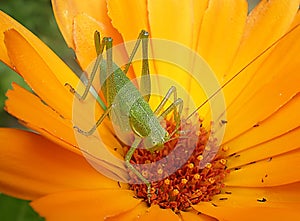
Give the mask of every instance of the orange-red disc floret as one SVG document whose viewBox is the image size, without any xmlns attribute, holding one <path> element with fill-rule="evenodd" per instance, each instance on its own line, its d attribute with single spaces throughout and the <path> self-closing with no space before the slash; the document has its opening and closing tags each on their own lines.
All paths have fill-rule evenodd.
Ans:
<svg viewBox="0 0 300 221">
<path fill-rule="evenodd" d="M 180 148 L 172 164 L 171 164 L 167 170 L 166 167 L 155 167 L 155 170 L 151 171 L 141 171 L 144 177 L 151 180 L 151 176 L 162 177 L 156 181 L 151 182 L 151 205 L 158 205 L 162 208 L 169 208 L 175 211 L 184 210 L 201 201 L 210 201 L 214 195 L 219 194 L 224 185 L 222 182 L 228 172 L 226 169 L 226 160 L 222 156 L 223 150 L 220 150 L 210 163 L 206 163 L 203 167 L 203 152 L 208 144 L 209 133 L 203 126 L 195 129 L 195 125 L 191 124 L 184 128 L 191 128 L 185 131 L 185 136 L 181 138 L 177 133 L 178 139 L 172 139 L 165 144 L 163 148 L 153 153 L 144 148 L 138 148 L 135 152 L 131 160 L 131 164 L 142 164 L 161 161 L 160 160 L 169 155 L 174 148 Z M 135 193 L 137 197 L 148 201 L 147 196 L 147 188 L 145 184 L 140 184 L 137 177 L 133 173 L 129 171 L 131 182 L 130 187 Z M 167 121 L 167 128 L 168 132 L 172 132 L 176 125 L 170 121 Z M 187 156 L 184 154 L 189 154 L 185 163 L 179 167 L 176 162 L 180 162 L 181 158 Z M 173 174 L 166 176 L 166 171 L 172 167 L 178 167 Z M 196 146 L 192 147 L 194 151 L 189 151 L 191 142 L 191 139 L 196 139 Z M 219 147 L 213 147 L 214 143 L 210 143 L 208 148 L 215 149 Z M 180 142 L 179 147 L 178 146 L 179 139 L 184 139 Z M 127 152 L 130 147 L 125 147 Z"/>
</svg>

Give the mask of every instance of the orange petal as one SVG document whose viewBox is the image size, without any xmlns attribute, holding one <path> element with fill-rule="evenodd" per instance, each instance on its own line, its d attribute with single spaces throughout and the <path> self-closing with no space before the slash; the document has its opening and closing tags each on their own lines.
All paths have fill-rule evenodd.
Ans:
<svg viewBox="0 0 300 221">
<path fill-rule="evenodd" d="M 4 40 L 4 35 L 3 33 L 9 29 L 14 28 L 20 31 L 23 35 L 27 36 L 27 39 L 34 42 L 39 42 L 40 40 L 35 36 L 32 33 L 19 23 L 9 16 L 2 11 L 0 11 L 0 21 L 1 19 L 0 28 L 0 60 L 7 64 L 7 65 L 11 66 L 10 60 L 7 54 L 6 45 L 5 47 Z"/>
<path fill-rule="evenodd" d="M 227 167 L 232 168 L 239 167 L 243 165 L 249 164 L 252 162 L 273 157 L 280 154 L 294 150 L 300 147 L 299 141 L 298 139 L 300 135 L 300 127 L 292 130 L 273 139 L 263 143 L 240 152 L 235 153 L 234 155 L 227 158 Z"/>
<path fill-rule="evenodd" d="M 43 59 L 43 60 L 47 62 L 48 66 L 52 71 L 52 72 L 56 74 L 56 77 L 61 83 L 63 85 L 67 82 L 73 85 L 76 85 L 78 81 L 78 78 L 65 63 L 58 58 L 53 51 L 48 48 L 43 42 L 32 33 L 16 21 L 4 13 L 0 11 L 0 21 L 1 19 L 0 28 L 0 59 L 4 62 L 11 67 L 13 67 L 8 56 L 7 51 L 4 40 L 4 36 L 5 35 L 1 34 L 10 29 L 16 29 L 23 37 L 35 50 Z M 21 54 L 24 52 L 20 53 L 21 49 L 17 47 L 17 53 Z M 31 64 L 32 60 L 29 60 L 27 63 L 28 67 L 33 65 L 28 65 L 29 61 Z"/>
<path fill-rule="evenodd" d="M 99 31 L 101 27 L 101 25 L 98 21 L 91 17 L 85 14 L 77 14 L 73 19 L 73 38 L 74 48 L 76 55 L 77 58 L 83 70 L 87 70 L 86 69 L 96 57 L 96 52 L 94 42 L 94 32 L 98 30 Z"/>
<path fill-rule="evenodd" d="M 233 1 L 235 0 L 227 1 L 213 0 L 210 1 L 203 17 L 201 28 L 198 41 L 199 42 L 197 50 L 200 55 L 208 62 L 221 82 L 223 81 L 224 76 L 232 63 L 241 40 L 247 16 L 247 6 L 246 1 Z"/>
<path fill-rule="evenodd" d="M 194 12 L 195 19 L 199 19 L 200 23 L 199 28 L 197 28 L 197 21 L 192 21 L 196 24 L 197 35 L 195 35 L 197 44 L 192 48 L 195 50 L 201 55 L 210 66 L 214 72 L 213 73 L 220 83 L 221 83 L 226 72 L 230 66 L 235 55 L 235 53 L 239 45 L 242 34 L 247 13 L 247 6 L 245 1 L 209 1 L 209 4 L 205 1 L 197 1 L 205 4 L 205 10 L 201 10 L 202 7 L 199 7 L 200 10 Z M 199 93 L 199 84 L 192 79 L 190 79 L 189 92 L 195 100 L 197 107 L 207 98 Z M 204 78 L 207 78 L 204 70 L 195 71 L 194 73 L 200 72 L 204 76 L 199 79 L 204 84 Z M 201 108 L 201 116 L 208 111 Z M 213 89 L 215 91 L 221 86 L 217 85 L 217 87 Z M 196 17 L 200 14 L 200 19 Z M 205 85 L 211 84 L 212 82 L 207 83 Z M 209 121 L 207 117 L 204 118 Z M 214 18 L 218 17 L 218 19 Z"/>
<path fill-rule="evenodd" d="M 147 213 L 148 207 L 144 202 L 141 202 L 138 206 L 131 210 L 127 211 L 123 213 L 112 216 L 106 217 L 106 220 L 109 221 L 121 221 L 119 220 L 125 221 L 129 221 L 138 220 L 138 216 L 139 218 L 142 214 Z"/>
<path fill-rule="evenodd" d="M 21 198 L 31 200 L 46 194 L 74 189 L 114 188 L 118 188 L 118 183 L 103 176 L 92 168 L 83 157 L 66 150 L 39 135 L 33 133 L 15 129 L 10 129 L 2 128 L 0 131 L 0 148 L 1 146 L 0 174 L 1 192 Z"/>
<path fill-rule="evenodd" d="M 270 1 L 264 0 L 254 9 L 248 17 L 243 37 L 234 62 L 231 71 L 228 72 L 228 79 L 240 70 L 254 58 L 260 54 L 261 52 L 286 33 L 294 18 L 299 6 L 299 0 Z M 249 67 L 225 88 L 224 91 L 228 105 L 230 105 L 235 98 L 248 83 L 260 66 L 262 61 L 266 58 L 268 53 L 267 53 L 258 60 Z"/>
<path fill-rule="evenodd" d="M 155 206 L 151 206 L 147 212 L 140 216 L 137 220 L 142 221 L 146 221 L 161 220 L 176 221 L 180 221 L 180 220 L 179 216 L 174 213 L 171 209 L 162 209 L 157 205 L 153 205 Z"/>
<path fill-rule="evenodd" d="M 260 220 L 270 220 L 279 221 L 284 219 L 289 220 L 296 220 L 299 214 L 299 210 L 300 206 L 299 201 L 299 183 L 283 186 L 268 188 L 225 188 L 225 191 L 231 194 L 225 194 L 217 195 L 211 202 L 203 203 L 193 206 L 196 209 L 200 212 L 211 215 L 221 220 Z"/>
<path fill-rule="evenodd" d="M 73 146 L 77 145 L 75 139 L 71 121 L 68 120 L 61 117 L 48 106 L 42 103 L 40 99 L 26 90 L 17 85 L 18 84 L 13 83 L 13 90 L 9 90 L 6 95 L 8 99 L 5 104 L 6 111 L 8 112 L 22 121 L 27 122 L 49 131 L 49 132 L 53 133 L 54 136 L 59 137 L 67 143 Z"/>
<path fill-rule="evenodd" d="M 274 187 L 256 188 L 231 187 L 224 187 L 223 191 L 231 194 L 220 194 L 212 201 L 218 205 L 234 205 L 234 204 L 242 206 L 256 206 L 261 204 L 258 199 L 266 198 L 265 204 L 262 205 L 265 207 L 288 207 L 288 204 L 299 203 L 300 194 L 299 190 L 300 184 L 299 182 L 293 183 L 286 185 L 278 186 Z M 228 197 L 228 201 L 221 201 L 218 199 Z"/>
<path fill-rule="evenodd" d="M 106 36 L 110 36 L 114 38 L 116 42 L 122 42 L 120 34 L 112 27 L 110 19 L 107 14 L 106 0 L 93 0 L 89 1 L 71 0 L 63 1 L 65 0 L 52 0 L 52 4 L 54 12 L 55 17 L 59 27 L 67 43 L 70 47 L 74 48 L 73 37 L 73 20 L 76 15 L 84 13 L 84 14 L 97 20 L 101 25 L 101 32 Z"/>
<path fill-rule="evenodd" d="M 192 9 L 195 10 L 191 13 L 193 13 L 193 31 L 192 35 L 193 41 L 193 45 L 192 49 L 196 51 L 200 43 L 199 38 L 200 33 L 202 24 L 203 22 L 203 18 L 204 14 L 208 7 L 209 1 L 210 0 L 196 1 L 193 1 L 193 5 Z"/>
<path fill-rule="evenodd" d="M 113 26 L 121 33 L 125 42 L 135 40 L 141 30 L 149 30 L 147 15 L 146 0 L 137 0 L 125 1 L 123 0 L 119 1 L 113 0 L 109 0 L 111 1 L 107 1 L 108 14 L 112 21 Z M 128 13 L 133 11 L 135 13 Z"/>
<path fill-rule="evenodd" d="M 31 205 L 39 214 L 47 219 L 47 221 L 63 221 L 67 220 L 80 221 L 85 220 L 94 221 L 105 220 L 105 218 L 114 215 L 130 210 L 136 207 L 140 202 L 139 200 L 135 199 L 131 191 L 115 189 L 109 190 L 88 190 L 65 192 L 58 193 L 45 196 L 32 202 Z"/>
<path fill-rule="evenodd" d="M 295 96 L 277 111 L 265 120 L 261 122 L 257 122 L 257 125 L 252 127 L 252 128 L 239 136 L 224 144 L 230 148 L 227 154 L 230 154 L 242 150 L 269 140 L 276 137 L 281 135 L 299 126 L 300 124 L 300 120 L 298 112 L 300 108 L 300 93 Z"/>
<path fill-rule="evenodd" d="M 288 208 L 279 208 L 251 207 L 238 208 L 234 207 L 216 207 L 210 203 L 204 203 L 206 204 L 201 204 L 201 208 L 200 206 L 198 210 L 205 214 L 208 214 L 217 218 L 218 221 L 239 220 L 247 221 L 260 220 L 270 220 L 274 221 L 291 220 L 297 220 L 299 216 L 299 205 Z"/>
<path fill-rule="evenodd" d="M 179 97 L 183 99 L 185 107 L 189 107 L 190 111 L 195 108 L 191 107 L 190 100 L 191 96 L 197 105 L 205 98 L 205 94 L 196 80 L 191 77 L 194 72 L 198 72 L 195 67 L 194 63 L 197 62 L 199 68 L 199 62 L 198 54 L 195 54 L 195 48 L 197 44 L 200 22 L 207 3 L 206 1 L 198 2 L 190 0 L 184 4 L 180 2 L 170 1 L 154 1 L 148 1 L 148 9 L 150 29 L 152 38 L 151 43 L 151 55 L 155 59 L 154 64 L 154 69 L 152 73 L 164 76 L 168 79 L 170 83 L 177 87 Z M 159 91 L 163 97 L 169 87 L 160 82 L 162 78 L 158 78 Z M 201 72 L 205 76 L 206 72 L 202 69 Z M 161 25 L 162 20 L 167 25 Z M 208 111 L 203 109 L 205 114 Z M 188 94 L 184 93 L 188 90 Z M 195 19 L 200 19 L 196 21 Z"/>
<path fill-rule="evenodd" d="M 161 39 L 169 41 L 174 44 L 182 44 L 188 48 L 192 48 L 193 44 L 194 44 L 193 39 L 194 28 L 193 23 L 193 1 L 191 0 L 187 1 L 185 5 L 180 2 L 165 0 L 166 1 L 152 0 L 148 2 L 148 10 L 149 22 L 151 33 L 151 37 L 154 38 Z M 181 63 L 175 62 L 170 63 L 170 61 L 165 55 L 166 62 L 155 61 L 155 66 L 156 70 L 155 74 L 161 74 L 171 78 L 182 85 L 186 90 L 189 86 L 190 80 L 189 73 L 187 73 L 181 69 L 182 67 Z M 161 50 L 161 44 L 154 41 L 151 44 L 153 52 L 155 58 L 160 59 L 159 51 L 163 50 L 164 53 L 170 53 L 172 49 L 172 55 L 177 55 L 178 59 L 175 60 L 179 61 L 181 60 L 184 62 L 193 58 L 187 57 L 179 52 L 176 48 L 168 49 L 166 44 Z M 188 98 L 182 97 L 185 102 Z"/>
<path fill-rule="evenodd" d="M 286 0 L 278 2 L 276 1 L 270 1 L 264 0 L 259 3 L 251 12 L 247 19 L 247 22 L 242 42 L 237 55 L 237 60 L 235 64 L 237 66 L 241 66 L 236 64 L 246 64 L 249 59 L 258 55 L 261 50 L 265 48 L 285 33 L 292 22 L 296 13 L 297 13 L 300 1 L 298 0 Z M 238 70 L 241 68 L 237 68 Z"/>
<path fill-rule="evenodd" d="M 108 217 L 107 217 L 106 221 L 120 221 L 118 220 L 127 221 L 131 221 L 136 220 L 134 221 L 140 220 L 139 216 L 140 217 L 144 215 L 149 216 L 145 214 L 149 213 L 149 210 L 144 203 L 141 203 L 135 208 L 131 210 L 116 216 Z M 189 212 L 180 211 L 180 215 L 182 221 L 217 221 L 216 219 L 208 216 L 204 214 L 200 214 L 195 211 L 187 211 Z M 172 213 L 170 217 L 166 217 L 166 220 L 169 220 L 171 216 L 172 217 L 174 216 Z M 157 208 L 157 210 L 165 210 L 163 209 Z M 175 220 L 178 220 L 176 216 L 176 218 L 174 217 Z M 151 207 L 150 211 L 150 213 L 152 209 Z M 162 219 L 157 219 L 160 220 Z"/>
<path fill-rule="evenodd" d="M 64 87 L 59 81 L 48 65 L 38 53 L 23 36 L 14 29 L 11 29 L 5 32 L 5 42 L 8 52 L 8 54 L 13 65 L 22 76 L 32 89 L 49 105 L 65 117 L 71 120 L 72 112 L 71 114 L 72 106 L 72 94 L 68 91 L 67 87 Z M 55 74 L 61 74 L 60 72 Z"/>
<path fill-rule="evenodd" d="M 298 55 L 300 48 L 300 41 L 298 40 L 300 36 L 300 27 L 299 27 L 283 39 L 277 45 L 266 60 L 262 65 L 248 85 L 227 110 L 227 118 L 229 122 L 227 125 L 227 132 L 224 141 L 226 141 L 232 138 L 250 128 L 258 122 L 263 120 L 273 113 L 299 91 L 299 85 L 296 83 L 300 81 L 300 77 L 297 73 L 300 62 Z M 298 21 L 300 18 L 300 13 L 298 13 Z"/>
<path fill-rule="evenodd" d="M 192 40 L 194 29 L 193 22 L 194 16 L 191 12 L 194 10 L 193 5 L 193 1 L 189 1 L 184 4 L 180 2 L 165 0 L 167 1 L 150 0 L 152 1 L 148 1 L 149 21 L 151 32 L 151 37 L 156 38 L 166 39 L 172 41 L 183 44 L 186 46 L 191 48 L 193 39 Z M 162 20 L 163 22 L 166 25 L 162 25 Z M 175 23 L 177 25 L 171 25 Z"/>
<path fill-rule="evenodd" d="M 256 162 L 252 162 L 252 164 L 243 166 L 235 170 L 231 171 L 229 175 L 224 182 L 226 185 L 233 186 L 261 187 L 269 186 L 282 185 L 300 181 L 299 170 L 300 172 L 300 166 L 299 162 L 300 158 L 300 148 L 296 149 L 296 150 L 271 158 Z"/>
<path fill-rule="evenodd" d="M 193 211 L 186 211 L 188 212 L 182 211 L 181 210 L 180 215 L 182 219 L 182 221 L 218 221 L 215 218 L 208 216 L 204 214 L 202 214 L 196 211 L 192 210 Z"/>
<path fill-rule="evenodd" d="M 98 137 L 90 136 L 84 136 L 74 132 L 73 123 L 62 117 L 42 102 L 39 98 L 18 86 L 14 84 L 14 90 L 8 92 L 7 95 L 9 99 L 6 102 L 6 108 L 8 112 L 24 122 L 26 122 L 29 127 L 39 132 L 46 137 L 58 144 L 76 153 L 83 154 L 86 158 L 91 160 L 90 163 L 96 161 L 100 164 L 96 168 L 103 170 L 103 169 L 110 170 L 105 173 L 111 177 L 116 177 L 113 172 L 118 173 L 117 177 L 123 177 L 127 174 L 124 170 L 123 157 L 113 149 L 120 147 L 120 145 L 114 136 L 104 125 L 100 127 L 100 135 L 102 139 L 100 141 Z M 85 119 L 84 116 L 85 111 L 83 111 L 81 119 Z M 107 151 L 110 147 L 112 151 Z"/>
</svg>

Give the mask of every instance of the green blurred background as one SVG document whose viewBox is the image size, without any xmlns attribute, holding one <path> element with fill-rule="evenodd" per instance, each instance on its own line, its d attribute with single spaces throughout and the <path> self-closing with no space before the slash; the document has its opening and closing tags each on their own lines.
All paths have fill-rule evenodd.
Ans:
<svg viewBox="0 0 300 221">
<path fill-rule="evenodd" d="M 0 0 L 0 9 L 8 14 L 21 23 L 35 34 L 63 59 L 73 70 L 78 71 L 78 68 L 74 60 L 74 55 L 72 51 L 68 49 L 58 29 L 52 11 L 50 0 Z M 13 198 L 0 193 L 0 221 L 40 221 L 44 219 L 40 217 L 30 208 L 27 201 L 25 201 Z M 21 127 L 14 118 L 9 115 L 3 110 L 6 92 L 11 86 L 11 82 L 16 82 L 27 87 L 20 77 L 0 62 L 0 127 Z M 249 1 L 251 8 L 260 0 L 251 0 Z"/>
</svg>

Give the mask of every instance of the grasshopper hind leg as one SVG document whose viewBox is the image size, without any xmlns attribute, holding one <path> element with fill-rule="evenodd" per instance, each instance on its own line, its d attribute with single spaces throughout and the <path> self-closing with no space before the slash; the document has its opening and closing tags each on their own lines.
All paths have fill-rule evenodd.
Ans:
<svg viewBox="0 0 300 221">
<path fill-rule="evenodd" d="M 181 98 L 177 98 L 177 90 L 175 86 L 172 86 L 168 91 L 167 93 L 154 112 L 157 116 L 160 112 L 162 112 L 158 117 L 159 121 L 160 120 L 164 119 L 167 115 L 173 111 L 174 115 L 174 119 L 176 124 L 175 132 L 177 131 L 180 125 L 181 116 L 183 108 L 183 101 Z M 163 108 L 166 104 L 169 99 L 173 94 L 173 103 L 172 103 L 168 106 L 166 110 L 162 111 Z"/>
</svg>

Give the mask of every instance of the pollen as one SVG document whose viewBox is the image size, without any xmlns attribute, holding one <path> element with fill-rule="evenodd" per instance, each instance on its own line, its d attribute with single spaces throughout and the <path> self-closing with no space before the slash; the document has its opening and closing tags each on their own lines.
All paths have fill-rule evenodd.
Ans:
<svg viewBox="0 0 300 221">
<path fill-rule="evenodd" d="M 226 165 L 227 162 L 226 159 L 221 159 L 220 162 L 222 165 Z"/>
<path fill-rule="evenodd" d="M 172 192 L 173 197 L 174 196 L 177 196 L 179 194 L 179 190 L 178 189 L 174 189 Z"/>
<path fill-rule="evenodd" d="M 208 169 L 210 169 L 212 166 L 212 164 L 210 163 L 208 163 L 204 166 Z"/>
<path fill-rule="evenodd" d="M 201 155 L 200 155 L 196 158 L 200 161 L 203 160 L 203 156 Z"/>
<path fill-rule="evenodd" d="M 209 178 L 208 180 L 212 185 L 215 181 L 215 179 L 213 178 Z"/>
<path fill-rule="evenodd" d="M 188 180 L 184 178 L 185 179 L 181 179 L 181 183 L 184 184 L 185 184 L 189 181 Z"/>
<path fill-rule="evenodd" d="M 163 174 L 163 168 L 162 170 L 161 168 L 157 170 L 158 175 L 159 174 Z"/>
<path fill-rule="evenodd" d="M 193 163 L 189 163 L 188 166 L 188 168 L 193 169 L 194 168 L 194 164 Z"/>
<path fill-rule="evenodd" d="M 223 151 L 225 152 L 229 150 L 228 146 L 223 146 L 222 148 L 222 152 Z"/>
<path fill-rule="evenodd" d="M 167 186 L 168 185 L 170 184 L 170 180 L 169 179 L 165 179 L 164 182 Z"/>
<path fill-rule="evenodd" d="M 199 180 L 201 177 L 198 173 L 194 175 L 194 179 L 197 180 Z"/>
<path fill-rule="evenodd" d="M 212 160 L 206 162 L 206 155 L 204 155 L 204 149 L 207 153 L 208 149 L 215 150 L 220 148 L 212 145 L 208 148 L 208 142 L 210 134 L 206 129 L 202 127 L 195 129 L 193 122 L 189 122 L 184 128 L 185 133 L 182 140 L 180 140 L 180 133 L 174 134 L 170 141 L 164 144 L 164 146 L 153 152 L 151 152 L 145 148 L 137 148 L 134 153 L 131 159 L 131 164 L 144 165 L 148 166 L 157 163 L 157 167 L 150 167 L 147 171 L 143 169 L 141 174 L 147 179 L 151 181 L 151 196 L 149 201 L 149 197 L 146 184 L 142 183 L 140 179 L 129 170 L 130 182 L 129 188 L 135 193 L 136 197 L 142 199 L 148 206 L 157 205 L 161 208 L 166 209 L 171 209 L 176 212 L 181 210 L 185 211 L 202 201 L 208 202 L 216 195 L 221 193 L 221 189 L 225 186 L 223 182 L 224 178 L 229 174 L 226 168 L 227 161 L 224 157 L 224 151 L 221 147 Z M 166 120 L 166 127 L 170 135 L 177 125 L 170 120 Z M 131 148 L 125 145 L 125 153 Z M 195 139 L 195 144 L 191 144 L 191 139 Z M 168 175 L 167 171 L 174 171 Z M 172 155 L 176 150 L 178 151 L 176 154 Z M 181 159 L 185 159 L 183 162 Z"/>
</svg>

